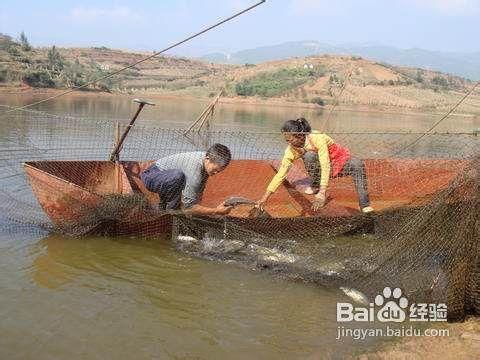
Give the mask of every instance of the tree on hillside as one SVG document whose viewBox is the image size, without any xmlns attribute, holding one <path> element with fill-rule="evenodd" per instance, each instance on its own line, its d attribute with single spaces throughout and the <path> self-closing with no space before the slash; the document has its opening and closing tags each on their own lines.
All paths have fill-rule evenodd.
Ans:
<svg viewBox="0 0 480 360">
<path fill-rule="evenodd" d="M 423 83 L 424 81 L 424 79 L 422 75 L 422 71 L 419 69 L 418 68 L 415 79 L 418 83 Z"/>
<path fill-rule="evenodd" d="M 98 89 L 102 91 L 110 92 L 114 84 L 114 80 L 111 78 L 107 78 L 102 80 L 98 80 L 105 77 L 109 73 L 105 71 L 101 67 L 97 62 L 91 61 L 89 65 L 90 68 L 87 74 L 86 78 L 87 82 L 95 82 L 92 86 L 94 89 Z"/>
<path fill-rule="evenodd" d="M 47 56 L 48 68 L 54 72 L 58 72 L 62 70 L 64 68 L 65 62 L 65 61 L 58 51 L 55 46 L 51 46 L 53 47 L 47 52 Z"/>
<path fill-rule="evenodd" d="M 449 81 L 445 78 L 441 76 L 437 75 L 436 75 L 431 79 L 432 83 L 441 87 L 448 88 L 449 84 Z"/>
<path fill-rule="evenodd" d="M 21 46 L 24 51 L 30 51 L 32 48 L 28 41 L 28 40 L 24 32 L 22 31 L 20 35 L 20 40 Z"/>
<path fill-rule="evenodd" d="M 80 62 L 78 58 L 72 63 L 68 62 L 67 61 L 66 65 L 60 75 L 60 79 L 59 80 L 61 85 L 69 87 L 74 87 L 83 86 L 86 82 L 85 77 L 86 79 L 86 71 Z"/>
<path fill-rule="evenodd" d="M 4 82 L 7 81 L 8 77 L 8 73 L 6 68 L 0 67 L 0 82 Z"/>
</svg>

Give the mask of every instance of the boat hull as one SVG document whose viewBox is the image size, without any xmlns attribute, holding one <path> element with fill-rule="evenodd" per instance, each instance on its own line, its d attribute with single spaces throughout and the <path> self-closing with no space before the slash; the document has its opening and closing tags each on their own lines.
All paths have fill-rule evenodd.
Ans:
<svg viewBox="0 0 480 360">
<path fill-rule="evenodd" d="M 140 173 L 154 161 L 139 162 L 129 161 L 117 163 L 106 161 L 38 161 L 24 163 L 26 174 L 37 200 L 56 228 L 72 234 L 137 235 L 170 235 L 172 228 L 172 220 L 170 214 L 160 213 L 154 209 L 159 201 L 158 195 L 148 191 L 140 180 Z M 271 232 L 274 223 L 286 234 L 302 230 L 306 226 L 313 226 L 320 221 L 323 227 L 329 224 L 346 232 L 353 230 L 347 225 L 354 223 L 361 229 L 370 226 L 370 222 L 363 218 L 358 208 L 358 201 L 351 177 L 330 179 L 328 203 L 322 210 L 314 214 L 311 209 L 312 196 L 304 194 L 303 190 L 309 181 L 302 163 L 297 162 L 291 170 L 286 181 L 271 198 L 266 208 L 267 213 L 274 219 L 266 220 L 252 219 L 252 205 L 238 206 L 230 213 L 231 222 L 255 232 Z M 451 181 L 456 174 L 466 166 L 466 162 L 446 160 L 377 159 L 365 161 L 372 206 L 379 211 L 389 211 L 398 207 L 413 206 L 428 200 Z M 222 172 L 209 178 L 200 205 L 214 207 L 231 195 L 247 197 L 254 200 L 259 199 L 273 176 L 278 163 L 258 160 L 235 160 Z M 313 216 L 315 220 L 301 220 Z"/>
</svg>

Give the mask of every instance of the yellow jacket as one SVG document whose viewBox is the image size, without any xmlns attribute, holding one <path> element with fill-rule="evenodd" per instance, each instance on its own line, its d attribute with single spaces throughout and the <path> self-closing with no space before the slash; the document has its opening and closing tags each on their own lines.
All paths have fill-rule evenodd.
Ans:
<svg viewBox="0 0 480 360">
<path fill-rule="evenodd" d="M 327 187 L 329 180 L 331 167 L 330 160 L 336 160 L 333 177 L 335 176 L 340 172 L 350 155 L 348 149 L 342 147 L 334 143 L 333 139 L 327 135 L 322 133 L 312 133 L 307 135 L 304 147 L 302 148 L 306 151 L 316 151 L 318 154 L 320 166 L 320 187 Z M 271 181 L 266 190 L 270 192 L 275 192 L 286 177 L 294 161 L 302 157 L 302 154 L 298 152 L 292 147 L 289 144 L 286 149 L 279 169 L 277 173 Z M 335 144 L 336 146 L 331 146 Z"/>
</svg>

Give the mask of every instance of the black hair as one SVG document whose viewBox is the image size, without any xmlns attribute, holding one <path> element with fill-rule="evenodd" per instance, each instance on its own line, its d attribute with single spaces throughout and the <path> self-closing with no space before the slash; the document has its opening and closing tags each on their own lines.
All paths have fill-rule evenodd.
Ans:
<svg viewBox="0 0 480 360">
<path fill-rule="evenodd" d="M 304 118 L 299 118 L 295 120 L 289 120 L 285 122 L 281 129 L 282 132 L 293 133 L 310 133 L 311 131 L 311 127 L 307 120 Z"/>
<path fill-rule="evenodd" d="M 228 147 L 222 144 L 216 143 L 209 148 L 206 153 L 206 157 L 208 157 L 211 161 L 220 166 L 225 167 L 230 163 L 231 159 L 231 153 Z"/>
</svg>

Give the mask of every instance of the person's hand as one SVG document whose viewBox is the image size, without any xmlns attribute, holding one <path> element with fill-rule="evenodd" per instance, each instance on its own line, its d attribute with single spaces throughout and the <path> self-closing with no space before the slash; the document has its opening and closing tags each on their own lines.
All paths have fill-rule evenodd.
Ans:
<svg viewBox="0 0 480 360">
<path fill-rule="evenodd" d="M 262 211 L 264 210 L 265 203 L 266 201 L 262 199 L 258 200 L 255 205 L 255 207 Z"/>
<path fill-rule="evenodd" d="M 271 194 L 272 193 L 266 192 L 262 197 L 261 199 L 257 201 L 255 207 L 261 210 L 262 211 L 264 211 L 264 206 L 268 199 Z"/>
<path fill-rule="evenodd" d="M 215 209 L 215 214 L 218 215 L 227 215 L 233 208 L 233 206 L 225 206 L 225 205 L 222 201 L 222 203 L 218 205 Z"/>
<path fill-rule="evenodd" d="M 312 205 L 312 209 L 313 211 L 317 211 L 321 209 L 325 204 L 326 200 L 326 191 L 321 189 L 320 190 L 315 196 Z"/>
</svg>

